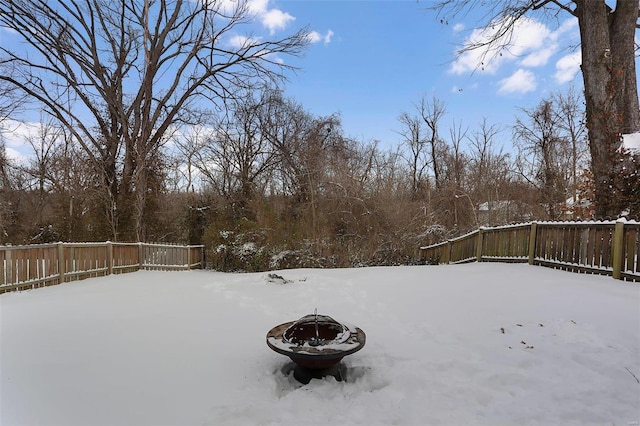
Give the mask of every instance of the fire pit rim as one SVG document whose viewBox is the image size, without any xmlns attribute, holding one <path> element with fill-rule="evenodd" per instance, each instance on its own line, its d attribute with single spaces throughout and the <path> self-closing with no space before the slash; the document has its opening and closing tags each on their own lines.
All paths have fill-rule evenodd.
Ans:
<svg viewBox="0 0 640 426">
<path fill-rule="evenodd" d="M 284 337 L 284 333 L 295 324 L 303 319 L 313 315 L 308 315 L 298 320 L 283 323 L 274 327 L 267 333 L 266 342 L 269 347 L 276 352 L 287 356 L 297 364 L 309 368 L 325 368 L 329 365 L 338 363 L 343 358 L 358 351 L 364 347 L 366 340 L 366 336 L 363 330 L 357 327 L 347 323 L 342 323 L 334 320 L 330 317 L 335 323 L 341 325 L 344 331 L 337 343 L 332 341 L 325 345 L 316 346 L 312 346 L 307 343 L 303 344 L 287 342 Z"/>
</svg>

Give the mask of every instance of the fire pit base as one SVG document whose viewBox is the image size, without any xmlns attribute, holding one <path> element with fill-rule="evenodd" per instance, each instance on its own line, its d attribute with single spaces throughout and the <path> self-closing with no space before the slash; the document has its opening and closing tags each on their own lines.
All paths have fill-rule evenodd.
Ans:
<svg viewBox="0 0 640 426">
<path fill-rule="evenodd" d="M 297 364 L 293 370 L 294 378 L 299 382 L 306 385 L 313 379 L 322 379 L 326 377 L 333 376 L 338 382 L 346 380 L 346 373 L 347 369 L 345 365 L 340 363 L 324 369 L 312 369 L 303 367 Z"/>
</svg>

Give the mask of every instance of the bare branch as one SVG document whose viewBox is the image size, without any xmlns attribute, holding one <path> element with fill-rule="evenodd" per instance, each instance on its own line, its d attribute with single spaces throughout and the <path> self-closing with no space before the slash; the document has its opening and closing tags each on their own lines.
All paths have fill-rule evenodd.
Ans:
<svg viewBox="0 0 640 426">
<path fill-rule="evenodd" d="M 484 69 L 489 62 L 502 54 L 503 50 L 508 48 L 512 42 L 517 24 L 524 16 L 533 11 L 545 10 L 550 14 L 554 15 L 562 11 L 568 12 L 575 16 L 575 12 L 569 7 L 569 3 L 558 0 L 524 0 L 487 2 L 479 0 L 441 0 L 429 8 L 436 11 L 441 23 L 446 23 L 455 18 L 465 18 L 472 10 L 482 12 L 476 29 L 482 29 L 487 37 L 480 39 L 474 40 L 463 46 L 456 52 L 457 56 L 470 51 L 482 51 L 477 68 Z"/>
<path fill-rule="evenodd" d="M 566 11 L 575 16 L 575 10 L 572 10 L 568 5 L 557 0 L 543 0 L 537 3 L 534 0 L 534 3 L 532 7 L 532 10 L 537 10 L 543 8 L 548 4 L 551 3 L 563 10 Z"/>
</svg>

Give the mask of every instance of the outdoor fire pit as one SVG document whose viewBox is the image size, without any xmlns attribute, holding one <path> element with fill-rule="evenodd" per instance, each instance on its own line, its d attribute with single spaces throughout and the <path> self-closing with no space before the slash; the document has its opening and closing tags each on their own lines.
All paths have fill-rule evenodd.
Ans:
<svg viewBox="0 0 640 426">
<path fill-rule="evenodd" d="M 298 381 L 306 384 L 313 378 L 320 378 L 331 375 L 339 381 L 343 380 L 344 370 L 339 363 L 344 357 L 361 349 L 365 345 L 366 335 L 362 330 L 354 326 L 340 323 L 331 317 L 314 313 L 303 317 L 298 320 L 281 324 L 273 328 L 267 333 L 266 340 L 268 346 L 274 351 L 287 356 L 295 363 L 294 376 Z"/>
</svg>

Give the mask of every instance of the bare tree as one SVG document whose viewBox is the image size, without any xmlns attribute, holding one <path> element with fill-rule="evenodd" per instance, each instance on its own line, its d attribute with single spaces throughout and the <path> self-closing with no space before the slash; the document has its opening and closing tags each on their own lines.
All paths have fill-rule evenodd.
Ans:
<svg viewBox="0 0 640 426">
<path fill-rule="evenodd" d="M 496 139 L 502 130 L 497 124 L 490 124 L 485 117 L 479 125 L 479 129 L 471 133 L 469 140 L 472 150 L 470 168 L 470 177 L 471 191 L 485 201 L 497 200 L 490 195 L 494 192 L 495 179 L 493 177 L 493 172 L 497 171 L 495 167 L 500 163 L 500 159 L 503 155 L 501 150 L 496 147 Z"/>
<path fill-rule="evenodd" d="M 241 90 L 256 84 L 279 82 L 288 66 L 280 61 L 279 54 L 299 54 L 308 42 L 306 29 L 281 39 L 267 40 L 249 37 L 237 38 L 240 42 L 233 45 L 230 34 L 241 31 L 251 18 L 247 0 L 235 1 L 230 11 L 228 2 L 219 1 L 155 0 L 120 0 L 115 2 L 103 0 L 0 0 L 0 24 L 15 31 L 32 51 L 0 46 L 3 63 L 21 69 L 22 73 L 0 74 L 0 80 L 18 88 L 31 98 L 43 104 L 44 109 L 70 130 L 100 173 L 112 199 L 111 209 L 119 215 L 130 205 L 131 234 L 114 236 L 141 240 L 146 237 L 145 216 L 149 211 L 147 198 L 153 186 L 152 165 L 158 161 L 158 149 L 167 141 L 167 134 L 180 125 L 191 123 L 197 116 L 188 114 L 197 110 L 199 100 L 222 106 L 226 100 L 235 98 Z"/>
<path fill-rule="evenodd" d="M 26 95 L 20 91 L 18 87 L 1 80 L 0 81 L 0 123 L 13 115 L 23 107 L 26 100 Z M 0 56 L 0 74 L 6 74 L 10 75 L 16 72 L 14 65 L 5 63 Z"/>
<path fill-rule="evenodd" d="M 176 133 L 172 141 L 175 147 L 172 157 L 171 183 L 170 188 L 174 191 L 184 191 L 190 193 L 194 193 L 197 187 L 200 189 L 198 176 L 199 172 L 206 173 L 207 169 L 206 161 L 203 158 L 204 149 L 215 134 L 215 130 L 207 120 L 198 125 L 191 126 L 184 132 Z"/>
<path fill-rule="evenodd" d="M 635 31 L 638 27 L 639 5 L 637 0 L 617 0 L 613 9 L 603 0 L 520 0 L 505 2 L 480 2 L 476 0 L 441 0 L 431 8 L 437 10 L 443 22 L 477 7 L 486 10 L 484 26 L 492 28 L 493 37 L 465 47 L 459 52 L 480 49 L 483 53 L 480 65 L 500 53 L 509 45 L 517 21 L 529 13 L 544 13 L 554 17 L 564 12 L 577 17 L 580 30 L 583 75 L 586 111 L 586 119 L 591 157 L 591 169 L 595 185 L 596 215 L 602 217 L 618 215 L 623 206 L 610 190 L 618 176 L 615 169 L 617 161 L 617 151 L 620 146 L 620 134 L 640 131 L 640 113 L 635 66 Z"/>
<path fill-rule="evenodd" d="M 262 92 L 257 99 L 251 92 L 242 98 L 229 103 L 227 112 L 218 118 L 210 133 L 198 151 L 196 165 L 202 174 L 207 177 L 208 184 L 215 188 L 217 193 L 235 205 L 241 215 L 256 195 L 262 195 L 267 179 L 277 161 L 277 151 L 262 134 L 260 113 L 264 107 L 263 102 L 268 101 L 267 92 Z"/>
<path fill-rule="evenodd" d="M 558 115 L 554 108 L 552 101 L 547 100 L 542 102 L 533 110 L 523 110 L 525 116 L 524 119 L 518 118 L 514 127 L 514 136 L 522 154 L 519 158 L 521 174 L 539 189 L 544 204 L 550 219 L 559 219 L 567 195 L 569 178 L 566 174 L 567 168 L 567 153 L 571 153 L 568 140 L 559 133 Z"/>
<path fill-rule="evenodd" d="M 498 144 L 498 137 L 503 132 L 503 128 L 496 124 L 490 124 L 487 119 L 483 117 L 477 129 L 470 133 L 468 140 L 470 144 L 468 171 L 468 194 L 482 206 L 482 214 L 479 214 L 479 222 L 484 225 L 498 225 L 509 223 L 514 220 L 525 220 L 530 218 L 516 214 L 522 202 L 523 194 L 514 187 L 512 180 L 512 161 L 509 153 L 505 153 L 503 147 Z"/>
<path fill-rule="evenodd" d="M 316 204 L 315 199 L 321 175 L 326 171 L 326 162 L 331 151 L 338 148 L 342 139 L 340 133 L 333 130 L 341 128 L 339 116 L 333 115 L 322 117 L 316 117 L 306 111 L 301 105 L 290 99 L 284 98 L 279 91 L 271 91 L 269 97 L 262 103 L 262 107 L 259 113 L 262 134 L 271 145 L 276 149 L 278 162 L 279 176 L 276 180 L 282 187 L 283 192 L 294 196 L 297 201 L 308 202 L 313 209 Z"/>
<path fill-rule="evenodd" d="M 313 118 L 304 109 L 302 105 L 291 99 L 285 98 L 280 91 L 273 90 L 266 95 L 259 111 L 259 117 L 262 134 L 278 153 L 277 171 L 270 185 L 270 192 L 288 195 L 292 195 L 299 200 L 307 200 L 309 196 L 308 180 L 302 157 L 304 149 L 304 134 Z"/>
<path fill-rule="evenodd" d="M 4 243 L 8 236 L 8 223 L 11 210 L 10 195 L 12 188 L 12 183 L 10 177 L 10 171 L 11 165 L 9 159 L 7 158 L 5 144 L 2 134 L 0 134 L 0 213 L 0 243 Z"/>
<path fill-rule="evenodd" d="M 468 139 L 467 135 L 469 131 L 468 127 L 463 127 L 461 123 L 456 123 L 454 119 L 449 130 L 450 149 L 447 153 L 447 180 L 452 183 L 455 188 L 458 189 L 462 187 L 465 179 L 465 175 L 467 168 L 467 159 L 462 146 L 463 141 Z"/>
<path fill-rule="evenodd" d="M 467 229 L 479 226 L 476 210 L 476 205 L 473 201 L 468 193 L 468 189 L 465 188 L 467 173 L 469 169 L 468 164 L 469 160 L 462 148 L 462 142 L 468 139 L 467 135 L 469 130 L 467 127 L 463 127 L 461 123 L 456 123 L 454 119 L 450 128 L 450 147 L 445 158 L 446 170 L 446 177 L 447 189 L 450 193 L 449 201 L 453 204 L 454 222 L 458 228 Z M 468 218 L 462 218 L 461 212 L 469 212 L 472 220 Z"/>
<path fill-rule="evenodd" d="M 446 108 L 444 102 L 434 97 L 429 102 L 423 97 L 418 107 L 419 113 L 423 121 L 429 127 L 430 134 L 427 140 L 430 145 L 431 151 L 431 165 L 434 175 L 435 186 L 437 190 L 441 189 L 442 183 L 441 174 L 442 176 L 442 153 L 445 149 L 444 144 L 438 133 L 441 119 L 446 112 Z"/>
<path fill-rule="evenodd" d="M 429 190 L 429 182 L 426 173 L 429 163 L 429 155 L 427 152 L 427 138 L 426 131 L 423 126 L 422 117 L 410 115 L 404 111 L 398 118 L 401 129 L 398 133 L 403 137 L 402 146 L 406 147 L 408 151 L 406 155 L 411 177 L 411 190 L 413 198 L 417 198 L 421 192 Z"/>
<path fill-rule="evenodd" d="M 54 123 L 41 121 L 35 133 L 26 136 L 26 142 L 31 148 L 32 155 L 29 156 L 28 163 L 24 168 L 25 173 L 32 181 L 32 190 L 37 196 L 37 201 L 31 219 L 40 226 L 45 225 L 45 207 L 47 203 L 47 193 L 51 190 L 53 168 L 54 154 L 58 145 L 64 143 L 63 129 L 56 127 Z"/>
<path fill-rule="evenodd" d="M 572 87 L 565 93 L 561 93 L 553 96 L 553 100 L 556 105 L 557 122 L 571 146 L 570 159 L 571 193 L 574 204 L 577 202 L 577 187 L 579 186 L 578 177 L 583 169 L 588 166 L 587 162 L 588 152 L 586 137 L 586 127 L 584 114 L 584 110 L 578 96 Z"/>
</svg>

